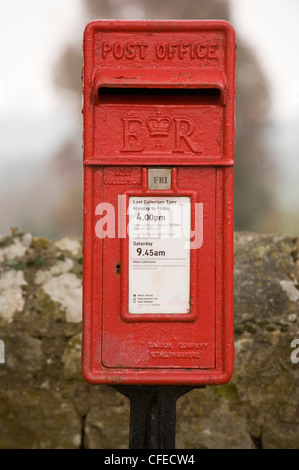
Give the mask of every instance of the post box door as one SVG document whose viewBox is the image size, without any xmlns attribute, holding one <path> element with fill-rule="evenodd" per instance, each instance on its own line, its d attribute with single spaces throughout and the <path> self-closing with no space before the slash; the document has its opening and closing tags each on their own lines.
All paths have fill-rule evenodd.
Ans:
<svg viewBox="0 0 299 470">
<path fill-rule="evenodd" d="M 159 313 L 148 313 L 145 307 L 140 315 L 129 312 L 128 291 L 134 291 L 134 286 L 129 286 L 131 267 L 128 258 L 128 249 L 129 237 L 122 239 L 106 237 L 103 241 L 103 283 L 102 288 L 103 296 L 102 319 L 102 362 L 105 367 L 140 368 L 174 368 L 213 369 L 215 365 L 215 201 L 216 168 L 189 168 L 183 167 L 172 169 L 177 175 L 177 190 L 172 194 L 166 191 L 166 195 L 161 191 L 142 191 L 142 172 L 149 170 L 136 167 L 130 168 L 116 167 L 104 169 L 103 180 L 103 192 L 104 200 L 117 207 L 120 194 L 124 194 L 124 180 L 130 193 L 138 198 L 141 193 L 146 200 L 154 203 L 158 196 L 163 205 L 163 200 L 171 202 L 180 197 L 190 200 L 191 217 L 194 218 L 194 213 L 199 207 L 195 205 L 198 200 L 203 208 L 203 217 L 204 243 L 200 249 L 189 250 L 190 259 L 189 280 L 177 278 L 178 285 L 186 280 L 190 294 L 190 308 L 188 313 Z M 166 237 L 158 252 L 151 257 L 149 247 L 142 264 L 138 264 L 136 274 L 141 273 L 144 280 L 155 271 L 160 288 L 163 292 L 163 278 L 158 279 L 163 267 L 170 277 L 174 270 L 177 277 L 181 271 L 186 277 L 185 260 L 168 250 L 169 241 Z M 151 305 L 151 287 L 144 284 L 144 293 Z M 179 312 L 173 300 L 170 312 Z M 118 219 L 114 228 L 118 232 Z M 139 297 L 144 301 L 140 292 Z"/>
</svg>

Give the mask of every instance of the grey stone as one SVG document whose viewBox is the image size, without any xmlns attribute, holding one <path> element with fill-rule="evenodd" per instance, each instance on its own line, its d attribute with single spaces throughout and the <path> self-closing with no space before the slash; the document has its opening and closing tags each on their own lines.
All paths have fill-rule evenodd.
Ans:
<svg viewBox="0 0 299 470">
<path fill-rule="evenodd" d="M 81 240 L 72 238 L 55 241 L 34 237 L 29 234 L 15 233 L 10 237 L 0 237 L 0 339 L 5 348 L 5 362 L 0 364 L 0 448 L 53 449 L 57 448 L 120 449 L 129 447 L 129 400 L 109 386 L 88 384 L 82 378 L 80 362 L 81 350 L 81 285 L 82 265 Z M 299 364 L 291 361 L 291 342 L 299 336 L 299 289 L 298 239 L 275 234 L 264 235 L 249 233 L 235 233 L 235 366 L 231 381 L 227 384 L 194 390 L 180 398 L 177 403 L 176 447 L 183 449 L 210 449 L 299 448 Z"/>
</svg>

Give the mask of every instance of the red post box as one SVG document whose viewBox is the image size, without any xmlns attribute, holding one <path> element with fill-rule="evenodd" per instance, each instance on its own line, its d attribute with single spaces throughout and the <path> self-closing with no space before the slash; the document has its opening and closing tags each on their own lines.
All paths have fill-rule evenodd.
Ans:
<svg viewBox="0 0 299 470">
<path fill-rule="evenodd" d="M 84 38 L 84 106 L 84 233 L 83 256 L 83 327 L 82 360 L 83 375 L 89 382 L 100 384 L 170 384 L 201 385 L 226 383 L 231 377 L 234 359 L 233 326 L 233 203 L 235 42 L 233 26 L 224 21 L 106 21 L 92 21 L 86 28 Z"/>
</svg>

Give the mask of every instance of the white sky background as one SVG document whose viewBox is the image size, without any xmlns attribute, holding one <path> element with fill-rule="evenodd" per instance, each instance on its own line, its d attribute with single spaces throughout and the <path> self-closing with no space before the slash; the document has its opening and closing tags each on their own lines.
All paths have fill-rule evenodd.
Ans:
<svg viewBox="0 0 299 470">
<path fill-rule="evenodd" d="M 279 120 L 290 119 L 299 116 L 299 29 L 298 25 L 299 17 L 299 0 L 230 0 L 232 11 L 232 21 L 237 31 L 254 50 L 271 87 L 274 118 Z"/>
<path fill-rule="evenodd" d="M 59 56 L 60 49 L 67 43 L 73 41 L 74 36 L 81 35 L 80 26 L 81 0 L 0 0 L 0 51 L 1 63 L 0 86 L 0 115 L 10 117 L 21 112 L 25 111 L 29 114 L 44 114 L 51 113 L 59 104 L 55 97 L 52 78 L 52 68 Z"/>
<path fill-rule="evenodd" d="M 61 95 L 55 89 L 53 82 L 53 68 L 56 64 L 61 52 L 67 43 L 73 43 L 75 38 L 81 44 L 85 19 L 81 0 L 0 0 L 0 155 L 0 170 L 3 176 L 8 171 L 15 178 L 10 181 L 4 177 L 0 178 L 2 187 L 20 183 L 16 172 L 11 170 L 20 162 L 27 162 L 27 166 L 51 157 L 64 141 L 78 131 L 78 123 L 82 117 L 70 115 L 72 111 L 64 103 Z M 25 182 L 24 176 L 21 184 Z"/>
<path fill-rule="evenodd" d="M 13 181 L 4 176 L 4 165 L 18 165 L 19 161 L 40 162 L 47 158 L 71 135 L 77 132 L 81 116 L 73 116 L 72 112 L 64 102 L 53 86 L 53 68 L 66 44 L 75 41 L 82 45 L 83 30 L 87 20 L 81 0 L 0 0 L 0 172 L 2 172 L 1 185 L 13 186 Z M 269 84 L 272 100 L 271 117 L 274 122 L 290 127 L 291 122 L 299 121 L 299 0 L 229 0 L 231 5 L 232 22 L 237 32 L 255 51 Z M 291 139 L 286 132 L 284 139 L 280 140 L 281 149 L 274 158 L 281 164 L 281 179 L 289 178 L 279 196 L 285 208 L 287 203 L 299 206 L 299 187 L 298 183 L 299 165 L 299 129 L 292 132 Z M 127 14 L 133 18 L 134 11 Z M 122 6 L 125 12 L 125 0 Z M 284 150 L 288 144 L 288 151 Z"/>
<path fill-rule="evenodd" d="M 274 186 L 275 207 L 285 216 L 281 219 L 278 230 L 293 236 L 299 234 L 299 186 L 298 182 L 299 168 L 299 29 L 299 0 L 229 0 L 231 4 L 232 22 L 240 36 L 251 46 L 257 57 L 268 82 L 271 102 L 269 118 L 274 125 L 268 129 L 267 137 L 276 171 L 275 181 L 271 181 L 270 175 L 268 183 Z"/>
<path fill-rule="evenodd" d="M 45 114 L 54 112 L 60 106 L 51 82 L 51 69 L 59 53 L 60 48 L 75 37 L 81 40 L 84 23 L 81 0 L 0 0 L 0 49 L 1 63 L 0 86 L 0 116 L 13 116 L 23 110 L 30 114 Z M 273 92 L 273 111 L 278 119 L 286 119 L 299 114 L 299 62 L 298 58 L 299 32 L 298 24 L 299 16 L 299 0 L 230 0 L 232 7 L 232 22 L 239 34 L 252 46 L 261 60 L 261 65 L 269 79 Z"/>
</svg>

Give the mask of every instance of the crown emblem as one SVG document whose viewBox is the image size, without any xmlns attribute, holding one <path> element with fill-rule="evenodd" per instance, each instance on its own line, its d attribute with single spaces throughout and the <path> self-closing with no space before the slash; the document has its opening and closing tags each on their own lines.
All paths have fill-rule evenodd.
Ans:
<svg viewBox="0 0 299 470">
<path fill-rule="evenodd" d="M 156 116 L 151 116 L 147 119 L 146 123 L 149 130 L 150 136 L 157 137 L 161 137 L 166 136 L 168 135 L 171 123 L 171 119 L 169 117 L 161 115 L 161 110 L 157 109 Z"/>
</svg>

